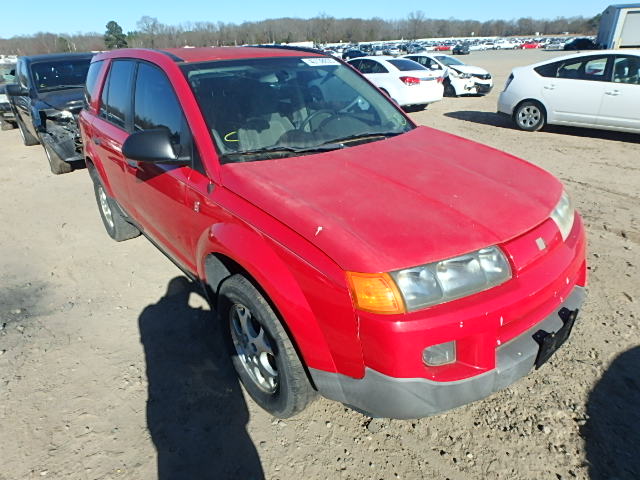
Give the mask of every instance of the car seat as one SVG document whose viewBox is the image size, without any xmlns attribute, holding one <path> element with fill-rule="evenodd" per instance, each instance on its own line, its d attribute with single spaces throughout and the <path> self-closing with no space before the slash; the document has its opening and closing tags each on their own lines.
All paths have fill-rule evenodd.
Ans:
<svg viewBox="0 0 640 480">
<path fill-rule="evenodd" d="M 275 92 L 267 85 L 258 85 L 251 93 L 253 102 L 247 119 L 244 123 L 238 130 L 238 138 L 240 150 L 252 150 L 274 146 L 285 133 L 294 129 L 292 122 L 278 110 L 278 99 Z"/>
</svg>

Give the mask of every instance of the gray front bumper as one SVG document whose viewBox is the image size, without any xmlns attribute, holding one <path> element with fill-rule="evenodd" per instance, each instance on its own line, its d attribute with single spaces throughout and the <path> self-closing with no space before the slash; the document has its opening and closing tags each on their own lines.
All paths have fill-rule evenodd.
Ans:
<svg viewBox="0 0 640 480">
<path fill-rule="evenodd" d="M 432 415 L 476 401 L 508 386 L 529 373 L 533 367 L 540 347 L 532 335 L 541 329 L 551 333 L 558 330 L 564 325 L 558 313 L 563 308 L 574 310 L 580 308 L 586 295 L 584 288 L 576 286 L 569 297 L 551 314 L 542 321 L 496 350 L 496 369 L 467 379 L 450 382 L 438 382 L 420 378 L 393 378 L 366 367 L 363 379 L 357 379 L 337 373 L 332 373 L 310 368 L 310 373 L 320 393 L 327 398 L 341 402 L 369 416 L 401 419 L 418 418 Z"/>
</svg>

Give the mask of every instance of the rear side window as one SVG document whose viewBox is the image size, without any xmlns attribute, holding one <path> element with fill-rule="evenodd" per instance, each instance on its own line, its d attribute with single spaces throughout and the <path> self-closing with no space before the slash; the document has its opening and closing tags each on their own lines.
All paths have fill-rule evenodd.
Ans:
<svg viewBox="0 0 640 480">
<path fill-rule="evenodd" d="M 135 63 L 128 60 L 116 60 L 112 63 L 107 82 L 102 92 L 101 103 L 100 116 L 111 123 L 125 130 L 130 117 L 132 84 L 133 74 Z"/>
<path fill-rule="evenodd" d="M 620 83 L 640 85 L 640 57 L 630 56 L 616 56 L 613 68 L 613 82 Z"/>
<path fill-rule="evenodd" d="M 416 56 L 414 57 L 407 57 L 411 60 L 418 63 L 423 66 L 432 69 L 440 69 L 440 67 L 436 62 L 429 58 L 424 56 Z"/>
<path fill-rule="evenodd" d="M 388 73 L 388 70 L 384 66 L 377 62 L 372 60 L 362 59 L 360 65 L 358 68 L 363 74 L 384 73 Z"/>
<path fill-rule="evenodd" d="M 95 94 L 95 90 L 97 86 L 97 82 L 99 74 L 103 65 L 104 61 L 96 61 L 91 64 L 88 71 L 84 92 L 87 105 L 90 104 Z"/>
<path fill-rule="evenodd" d="M 549 64 L 540 66 L 533 69 L 540 75 L 549 78 L 553 78 L 557 77 L 558 71 L 563 62 L 555 62 Z"/>
<path fill-rule="evenodd" d="M 592 56 L 576 58 L 561 62 L 555 62 L 551 64 L 535 68 L 536 72 L 545 77 L 595 81 L 607 81 L 607 64 L 610 56 Z"/>
<path fill-rule="evenodd" d="M 423 70 L 427 70 L 424 66 L 418 63 L 411 60 L 393 59 L 395 60 L 389 60 L 387 61 L 398 69 L 398 70 L 402 71 Z"/>
</svg>

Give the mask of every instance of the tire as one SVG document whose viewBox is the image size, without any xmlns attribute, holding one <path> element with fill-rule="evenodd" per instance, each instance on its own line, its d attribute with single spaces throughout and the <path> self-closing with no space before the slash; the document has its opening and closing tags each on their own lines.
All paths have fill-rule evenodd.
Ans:
<svg viewBox="0 0 640 480">
<path fill-rule="evenodd" d="M 33 146 L 38 144 L 39 142 L 38 138 L 31 134 L 25 127 L 23 122 L 20 118 L 16 117 L 16 122 L 18 126 L 23 143 L 26 146 Z"/>
<path fill-rule="evenodd" d="M 295 349 L 286 332 L 270 305 L 252 283 L 242 275 L 236 273 L 222 283 L 218 294 L 217 314 L 226 332 L 227 342 L 233 365 L 245 389 L 258 405 L 276 418 L 289 418 L 301 412 L 316 395 L 307 377 L 305 369 Z"/>
<path fill-rule="evenodd" d="M 141 234 L 140 230 L 135 226 L 128 222 L 121 213 L 119 208 L 114 200 L 108 196 L 104 187 L 100 181 L 93 174 L 92 177 L 94 184 L 94 190 L 98 207 L 103 223 L 108 234 L 112 239 L 119 242 L 137 237 Z"/>
<path fill-rule="evenodd" d="M 532 132 L 540 130 L 546 124 L 546 113 L 544 108 L 538 101 L 524 101 L 517 106 L 514 112 L 513 117 L 514 122 L 519 129 Z"/>
<path fill-rule="evenodd" d="M 51 171 L 54 175 L 58 175 L 62 174 L 69 173 L 73 170 L 72 166 L 68 163 L 58 158 L 58 156 L 52 153 L 50 149 L 45 142 L 41 142 L 50 167 Z"/>
<path fill-rule="evenodd" d="M 455 89 L 449 80 L 445 80 L 444 85 L 444 96 L 449 97 L 457 97 L 457 94 Z"/>
<path fill-rule="evenodd" d="M 5 131 L 11 130 L 16 128 L 16 127 L 15 123 L 7 121 L 2 119 L 1 121 L 0 119 L 0 130 Z"/>
</svg>

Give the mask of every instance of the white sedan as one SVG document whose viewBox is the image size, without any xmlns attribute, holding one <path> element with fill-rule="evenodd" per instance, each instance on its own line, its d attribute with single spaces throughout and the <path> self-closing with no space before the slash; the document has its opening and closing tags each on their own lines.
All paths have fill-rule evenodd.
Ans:
<svg viewBox="0 0 640 480">
<path fill-rule="evenodd" d="M 430 70 L 415 62 L 404 58 L 396 58 L 388 56 L 376 56 L 374 57 L 361 57 L 353 59 L 347 62 L 359 71 L 375 85 L 383 91 L 399 105 L 403 107 L 412 106 L 422 108 L 429 104 L 442 100 L 443 94 L 443 78 L 438 72 Z"/>
<path fill-rule="evenodd" d="M 446 96 L 476 95 L 478 94 L 483 95 L 489 93 L 493 86 L 493 80 L 491 74 L 482 68 L 475 66 L 467 65 L 456 58 L 448 55 L 436 53 L 425 54 L 424 53 L 406 55 L 402 57 L 415 61 L 428 68 L 439 68 L 445 71 L 444 87 Z"/>
<path fill-rule="evenodd" d="M 512 117 L 516 125 L 522 130 L 535 131 L 547 124 L 566 125 L 640 133 L 640 50 L 604 50 L 570 55 L 514 69 L 508 79 L 498 102 L 498 111 Z"/>
</svg>

